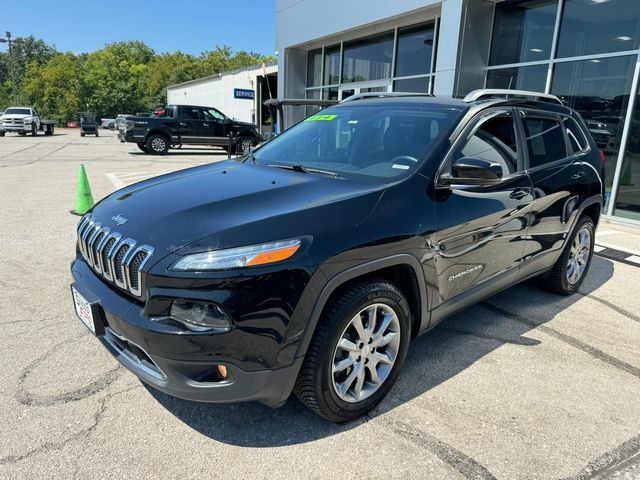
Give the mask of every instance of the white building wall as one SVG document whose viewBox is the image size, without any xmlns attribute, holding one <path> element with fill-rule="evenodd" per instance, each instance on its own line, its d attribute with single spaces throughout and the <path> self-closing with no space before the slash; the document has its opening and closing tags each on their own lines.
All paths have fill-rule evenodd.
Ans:
<svg viewBox="0 0 640 480">
<path fill-rule="evenodd" d="M 252 68 L 233 72 L 219 74 L 169 87 L 167 91 L 167 104 L 208 106 L 217 108 L 229 117 L 242 121 L 251 122 L 257 121 L 253 116 L 256 109 L 256 100 L 234 98 L 234 89 L 244 89 L 256 91 L 259 87 L 256 78 L 263 75 L 265 71 L 261 65 Z M 266 65 L 266 74 L 277 72 L 277 65 Z"/>
</svg>

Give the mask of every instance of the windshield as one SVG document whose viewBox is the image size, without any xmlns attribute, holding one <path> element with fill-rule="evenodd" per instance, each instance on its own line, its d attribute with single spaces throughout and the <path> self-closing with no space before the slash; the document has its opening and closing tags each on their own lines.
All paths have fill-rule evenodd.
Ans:
<svg viewBox="0 0 640 480">
<path fill-rule="evenodd" d="M 368 106 L 360 105 L 332 107 L 308 118 L 257 150 L 254 157 L 258 164 L 298 165 L 310 169 L 322 169 L 350 177 L 360 177 L 378 180 L 404 176 L 415 170 L 426 156 L 449 132 L 462 112 L 456 109 L 425 105 L 401 105 Z"/>
<path fill-rule="evenodd" d="M 30 115 L 31 113 L 29 109 L 17 108 L 9 108 L 3 113 L 6 115 L 12 114 L 23 115 Z"/>
</svg>

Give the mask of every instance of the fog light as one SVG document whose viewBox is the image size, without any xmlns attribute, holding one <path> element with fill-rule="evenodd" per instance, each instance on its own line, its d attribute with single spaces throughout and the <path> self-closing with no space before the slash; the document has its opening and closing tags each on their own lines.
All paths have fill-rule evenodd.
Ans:
<svg viewBox="0 0 640 480">
<path fill-rule="evenodd" d="M 227 369 L 226 367 L 222 365 L 218 365 L 218 369 L 219 373 L 222 378 L 222 379 L 226 379 L 227 375 Z"/>
<path fill-rule="evenodd" d="M 172 304 L 170 316 L 173 319 L 182 322 L 189 328 L 196 331 L 206 331 L 213 330 L 219 332 L 225 332 L 230 330 L 231 325 L 226 315 L 218 305 L 211 303 L 189 301 L 175 300 Z"/>
</svg>

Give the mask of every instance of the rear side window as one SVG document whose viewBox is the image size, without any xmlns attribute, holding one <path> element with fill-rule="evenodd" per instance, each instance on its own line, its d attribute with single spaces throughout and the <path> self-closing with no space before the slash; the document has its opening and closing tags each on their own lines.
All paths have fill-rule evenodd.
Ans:
<svg viewBox="0 0 640 480">
<path fill-rule="evenodd" d="M 563 130 L 558 120 L 544 118 L 526 117 L 523 120 L 530 165 L 530 169 L 563 159 L 568 156 L 566 146 Z"/>
<path fill-rule="evenodd" d="M 187 120 L 200 120 L 200 108 L 196 108 L 184 107 L 181 110 L 181 115 L 182 119 Z"/>
<path fill-rule="evenodd" d="M 582 130 L 578 125 L 575 120 L 571 118 L 565 117 L 563 121 L 565 128 L 569 141 L 574 153 L 577 153 L 585 151 L 588 149 L 588 143 L 586 138 Z"/>
</svg>

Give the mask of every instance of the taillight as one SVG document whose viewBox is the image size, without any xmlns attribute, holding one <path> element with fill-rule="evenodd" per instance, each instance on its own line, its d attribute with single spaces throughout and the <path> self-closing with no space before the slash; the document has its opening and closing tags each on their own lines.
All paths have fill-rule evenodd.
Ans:
<svg viewBox="0 0 640 480">
<path fill-rule="evenodd" d="M 603 162 L 606 162 L 606 157 L 604 152 L 602 151 L 600 151 L 600 155 L 602 159 Z"/>
</svg>

